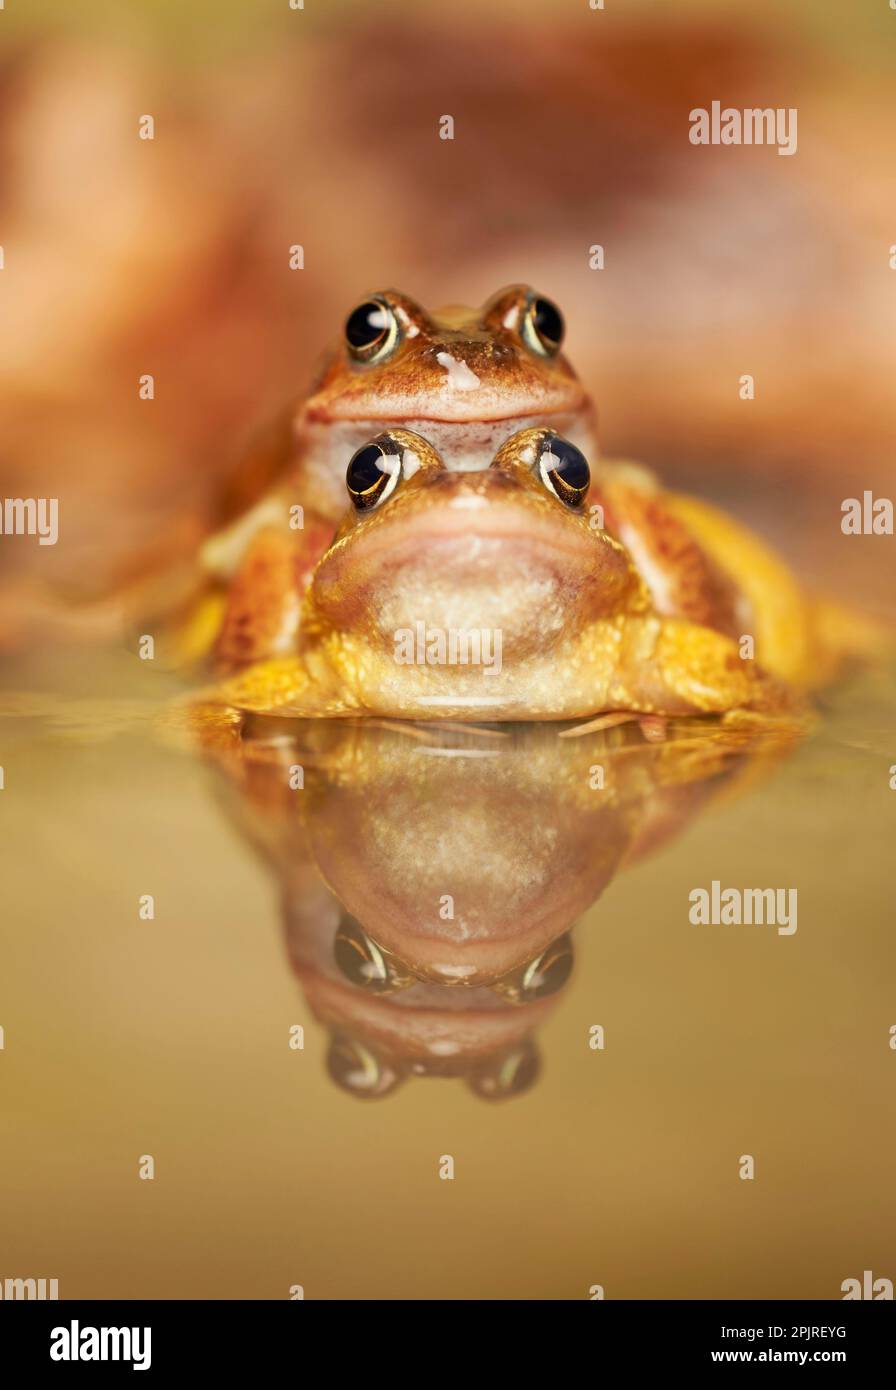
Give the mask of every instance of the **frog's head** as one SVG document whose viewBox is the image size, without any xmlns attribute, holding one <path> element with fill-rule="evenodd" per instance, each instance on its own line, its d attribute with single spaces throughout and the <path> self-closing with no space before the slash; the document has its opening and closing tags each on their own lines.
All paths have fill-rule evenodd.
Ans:
<svg viewBox="0 0 896 1390">
<path fill-rule="evenodd" d="M 592 408 L 582 386 L 561 351 L 565 328 L 561 312 L 551 301 L 528 286 L 516 285 L 498 292 L 478 310 L 454 305 L 429 313 L 404 294 L 392 290 L 370 293 L 349 312 L 341 341 L 330 351 L 305 409 L 306 426 L 341 427 L 342 440 L 354 447 L 386 424 L 406 427 L 425 435 L 445 456 L 451 470 L 486 468 L 501 439 L 524 426 L 549 424 L 585 448 L 592 448 Z"/>
<path fill-rule="evenodd" d="M 644 588 L 626 549 L 602 528 L 600 510 L 591 500 L 589 464 L 576 446 L 547 428 L 528 428 L 506 440 L 487 469 L 474 473 L 449 472 L 431 443 L 401 428 L 383 432 L 354 454 L 346 471 L 351 510 L 314 574 L 309 595 L 309 615 L 317 631 L 338 632 L 371 662 L 420 664 L 420 642 L 478 643 L 480 663 L 499 659 L 506 674 L 548 656 L 562 644 L 566 654 L 588 624 L 643 603 Z M 446 648 L 443 677 L 449 690 L 468 677 L 476 653 L 455 652 L 461 671 Z M 411 644 L 402 658 L 400 643 Z M 437 665 L 438 654 L 424 659 Z"/>
</svg>

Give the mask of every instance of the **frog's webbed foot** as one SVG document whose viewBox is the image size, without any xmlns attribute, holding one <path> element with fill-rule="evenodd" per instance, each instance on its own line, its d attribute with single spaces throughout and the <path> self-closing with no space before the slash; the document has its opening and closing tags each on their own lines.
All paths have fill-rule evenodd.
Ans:
<svg viewBox="0 0 896 1390">
<path fill-rule="evenodd" d="M 647 739 L 661 739 L 664 735 L 664 718 L 704 714 L 722 716 L 729 724 L 741 719 L 752 723 L 785 720 L 792 723 L 804 717 L 806 706 L 801 694 L 767 672 L 757 661 L 742 656 L 737 642 L 715 630 L 675 618 L 652 617 L 628 619 L 623 632 L 618 667 L 609 692 L 625 708 L 633 710 L 638 717 L 651 716 L 641 729 Z"/>
<path fill-rule="evenodd" d="M 291 656 L 257 663 L 217 685 L 201 697 L 200 703 L 205 707 L 209 702 L 244 712 L 296 718 L 338 718 L 360 713 L 357 707 L 336 693 L 332 681 L 313 675 L 302 657 Z"/>
</svg>

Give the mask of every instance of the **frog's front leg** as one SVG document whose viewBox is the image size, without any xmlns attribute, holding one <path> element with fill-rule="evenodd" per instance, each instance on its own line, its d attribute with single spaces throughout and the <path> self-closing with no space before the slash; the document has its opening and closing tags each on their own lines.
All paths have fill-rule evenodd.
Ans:
<svg viewBox="0 0 896 1390">
<path fill-rule="evenodd" d="M 309 657 L 295 655 L 259 662 L 225 680 L 194 702 L 194 708 L 225 707 L 245 712 L 296 718 L 336 718 L 365 712 L 350 697 L 340 690 L 332 671 L 312 653 Z"/>
<path fill-rule="evenodd" d="M 739 644 L 716 630 L 683 620 L 649 615 L 623 618 L 614 671 L 608 689 L 609 706 L 665 715 L 709 714 L 728 715 L 737 710 L 773 715 L 795 713 L 803 706 L 798 696 L 753 660 L 741 658 Z"/>
<path fill-rule="evenodd" d="M 295 650 L 299 633 L 301 606 L 314 567 L 332 539 L 332 529 L 320 524 L 298 532 L 272 527 L 260 531 L 252 539 L 231 585 L 214 651 L 216 667 L 223 673 L 232 672 L 252 664 L 287 655 Z"/>
</svg>

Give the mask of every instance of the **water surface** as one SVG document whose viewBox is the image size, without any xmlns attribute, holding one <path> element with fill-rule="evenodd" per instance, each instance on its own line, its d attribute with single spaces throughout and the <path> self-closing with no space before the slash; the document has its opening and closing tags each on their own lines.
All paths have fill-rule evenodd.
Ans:
<svg viewBox="0 0 896 1390">
<path fill-rule="evenodd" d="M 796 748 L 728 747 L 706 733 L 650 746 L 631 728 L 560 743 L 553 730 L 516 730 L 509 736 L 325 726 L 254 727 L 248 745 L 197 752 L 157 725 L 178 684 L 121 652 L 83 658 L 49 653 L 7 671 L 2 723 L 3 920 L 0 945 L 2 1276 L 56 1277 L 64 1297 L 286 1298 L 300 1284 L 308 1298 L 586 1298 L 597 1283 L 609 1298 L 839 1298 L 841 1281 L 869 1269 L 892 1278 L 895 1025 L 892 859 L 896 819 L 893 675 L 857 677 L 826 698 L 817 730 Z M 716 880 L 725 886 L 797 889 L 798 929 L 690 924 L 689 893 Z M 155 1180 L 138 1179 L 141 1155 L 154 1156 Z M 140 920 L 138 901 L 152 894 L 155 919 Z M 755 1180 L 738 1177 L 744 1154 L 755 1158 Z M 289 768 L 302 765 L 304 789 L 289 786 Z M 450 1154 L 454 1180 L 438 1176 Z"/>
</svg>

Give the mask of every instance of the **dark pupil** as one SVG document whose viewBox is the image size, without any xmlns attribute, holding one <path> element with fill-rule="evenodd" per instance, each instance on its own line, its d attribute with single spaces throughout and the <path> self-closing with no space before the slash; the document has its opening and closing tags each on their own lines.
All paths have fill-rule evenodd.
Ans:
<svg viewBox="0 0 896 1390">
<path fill-rule="evenodd" d="M 345 331 L 347 340 L 351 346 L 359 349 L 369 347 L 385 334 L 383 322 L 386 312 L 380 304 L 374 301 L 368 301 L 354 310 L 347 320 Z"/>
<path fill-rule="evenodd" d="M 547 954 L 537 967 L 527 982 L 526 994 L 529 999 L 543 998 L 558 991 L 567 981 L 572 973 L 573 957 L 569 949 Z"/>
<path fill-rule="evenodd" d="M 381 466 L 383 452 L 378 445 L 369 445 L 358 451 L 349 464 L 347 478 L 348 486 L 353 493 L 363 494 L 376 487 L 385 474 L 385 470 Z"/>
<path fill-rule="evenodd" d="M 533 313 L 535 329 L 541 339 L 552 345 L 559 346 L 562 340 L 564 332 L 564 324 L 562 316 L 556 306 L 548 300 L 540 298 L 535 301 Z"/>
<path fill-rule="evenodd" d="M 548 442 L 546 449 L 557 461 L 550 466 L 550 472 L 558 477 L 568 488 L 578 491 L 586 490 L 590 484 L 590 470 L 586 459 L 580 450 L 566 440 L 555 437 Z"/>
</svg>

